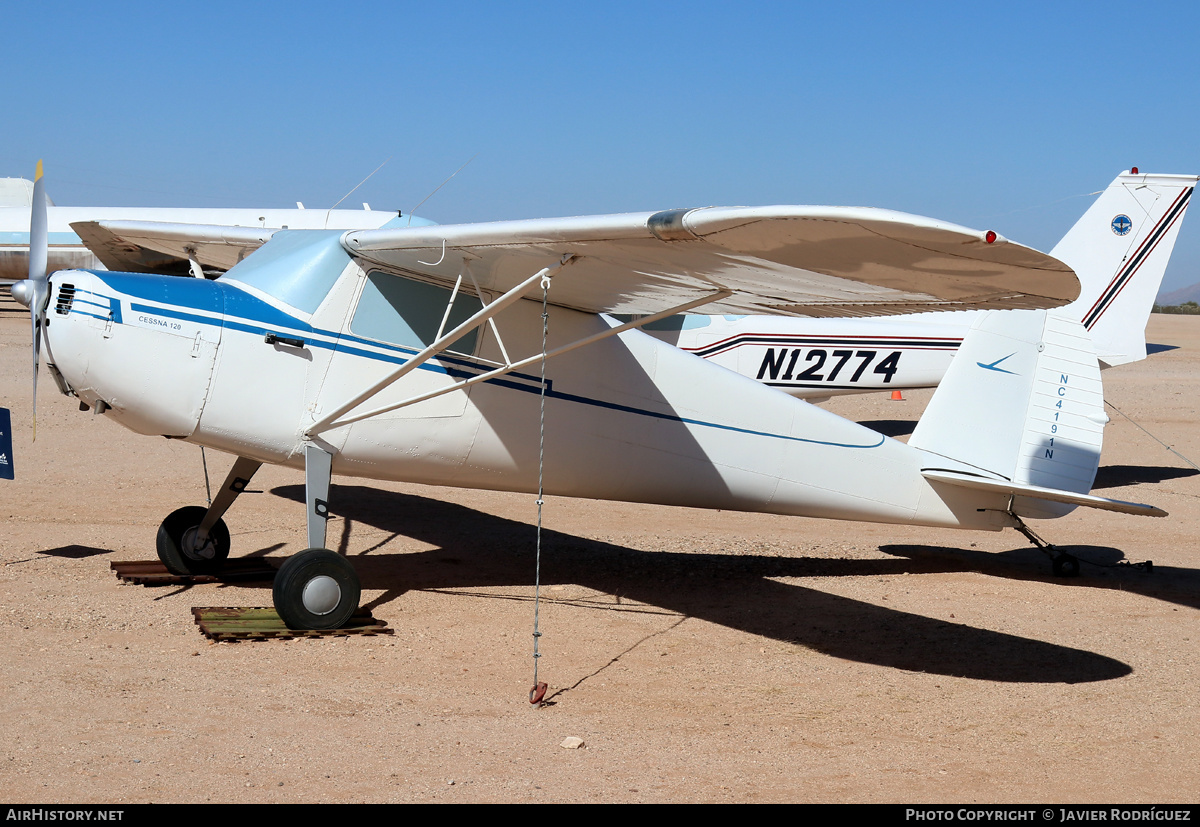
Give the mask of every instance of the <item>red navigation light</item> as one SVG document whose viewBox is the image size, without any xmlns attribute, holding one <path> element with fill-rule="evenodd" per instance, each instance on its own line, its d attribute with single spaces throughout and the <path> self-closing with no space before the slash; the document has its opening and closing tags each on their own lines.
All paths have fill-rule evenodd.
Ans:
<svg viewBox="0 0 1200 827">
<path fill-rule="evenodd" d="M 997 235 L 994 231 L 988 230 L 985 235 L 985 241 L 987 244 L 991 244 L 995 242 L 997 238 Z"/>
<path fill-rule="evenodd" d="M 1135 166 L 1131 168 L 1131 174 L 1135 174 L 1135 175 L 1139 173 L 1139 168 Z"/>
</svg>

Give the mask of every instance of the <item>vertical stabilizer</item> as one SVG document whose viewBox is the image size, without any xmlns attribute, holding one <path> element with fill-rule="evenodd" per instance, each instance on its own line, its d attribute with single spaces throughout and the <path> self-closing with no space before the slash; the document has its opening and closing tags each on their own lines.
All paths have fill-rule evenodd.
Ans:
<svg viewBox="0 0 1200 827">
<path fill-rule="evenodd" d="M 1034 487 L 1081 494 L 1089 492 L 1099 464 L 1105 415 L 1099 366 L 1089 338 L 1081 324 L 1046 311 L 994 311 L 982 315 L 974 324 L 908 442 L 910 446 L 978 468 L 981 477 L 1006 480 L 1021 488 Z M 1074 506 L 1019 496 L 1013 511 L 1028 517 L 1059 517 Z"/>
<path fill-rule="evenodd" d="M 30 207 L 32 203 L 33 191 L 33 182 L 22 178 L 0 178 L 0 207 Z"/>
<path fill-rule="evenodd" d="M 1061 312 L 1081 322 L 1091 335 L 1096 354 L 1106 367 L 1145 359 L 1145 328 L 1195 185 L 1197 176 L 1145 174 L 1124 171 L 1108 187 L 1050 253 L 1071 267 L 1079 276 L 1082 290 L 1079 299 Z"/>
</svg>

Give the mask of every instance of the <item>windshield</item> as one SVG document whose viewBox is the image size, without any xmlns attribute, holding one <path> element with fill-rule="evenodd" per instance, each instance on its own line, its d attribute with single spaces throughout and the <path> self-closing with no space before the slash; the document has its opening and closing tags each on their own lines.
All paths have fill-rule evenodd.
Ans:
<svg viewBox="0 0 1200 827">
<path fill-rule="evenodd" d="M 223 280 L 238 281 L 256 288 L 273 297 L 308 314 L 314 313 L 352 259 L 340 244 L 341 230 L 325 231 L 280 230 L 264 245 L 222 276 Z"/>
</svg>

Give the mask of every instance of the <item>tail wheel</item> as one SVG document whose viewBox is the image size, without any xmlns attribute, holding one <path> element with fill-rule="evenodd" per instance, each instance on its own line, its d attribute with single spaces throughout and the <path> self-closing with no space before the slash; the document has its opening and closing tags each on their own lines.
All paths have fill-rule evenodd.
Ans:
<svg viewBox="0 0 1200 827">
<path fill-rule="evenodd" d="M 358 608 L 361 591 L 359 580 L 353 567 L 346 558 L 330 550 L 314 548 L 303 551 L 289 558 L 280 568 L 275 577 L 273 589 L 274 606 L 281 619 L 290 629 L 331 629 L 343 627 Z"/>
<path fill-rule="evenodd" d="M 1052 559 L 1052 568 L 1055 575 L 1061 577 L 1077 577 L 1080 573 L 1080 562 L 1078 558 L 1066 553 L 1062 553 Z"/>
<path fill-rule="evenodd" d="M 209 574 L 219 571 L 228 557 L 231 545 L 228 527 L 219 519 L 209 532 L 205 542 L 198 542 L 199 527 L 208 511 L 205 507 L 189 506 L 174 511 L 164 519 L 158 530 L 156 544 L 158 556 L 167 569 L 173 574 L 182 575 Z"/>
</svg>

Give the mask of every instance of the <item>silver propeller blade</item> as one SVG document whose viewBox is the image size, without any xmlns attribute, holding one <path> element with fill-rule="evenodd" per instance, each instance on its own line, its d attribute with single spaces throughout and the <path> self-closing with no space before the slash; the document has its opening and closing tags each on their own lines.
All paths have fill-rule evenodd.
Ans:
<svg viewBox="0 0 1200 827">
<path fill-rule="evenodd" d="M 40 360 L 41 339 L 43 334 L 45 308 L 48 301 L 49 291 L 47 267 L 48 259 L 47 205 L 44 186 L 42 160 L 37 162 L 31 212 L 28 280 L 21 284 L 28 285 L 21 292 L 28 300 L 27 305 L 31 311 L 33 363 L 33 441 L 36 441 L 37 388 Z M 18 296 L 16 287 L 21 285 L 14 285 L 13 294 L 20 301 L 23 296 Z"/>
</svg>

